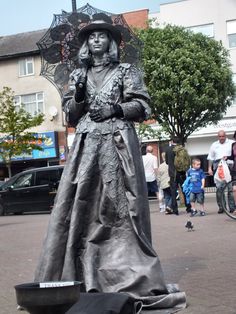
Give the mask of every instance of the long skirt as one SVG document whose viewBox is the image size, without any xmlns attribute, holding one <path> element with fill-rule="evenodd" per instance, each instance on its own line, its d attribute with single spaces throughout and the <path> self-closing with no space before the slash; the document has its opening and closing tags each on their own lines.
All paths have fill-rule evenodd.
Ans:
<svg viewBox="0 0 236 314">
<path fill-rule="evenodd" d="M 111 134 L 102 134 L 98 132 L 76 134 L 59 186 L 38 266 L 36 270 L 35 281 L 76 280 L 82 282 L 82 291 L 89 292 L 126 292 L 136 299 L 143 301 L 144 305 L 156 308 L 180 308 L 185 306 L 185 294 L 178 291 L 174 285 L 170 286 L 166 285 L 158 256 L 152 247 L 151 240 L 150 215 L 145 178 L 138 140 L 134 129 L 124 129 Z"/>
</svg>

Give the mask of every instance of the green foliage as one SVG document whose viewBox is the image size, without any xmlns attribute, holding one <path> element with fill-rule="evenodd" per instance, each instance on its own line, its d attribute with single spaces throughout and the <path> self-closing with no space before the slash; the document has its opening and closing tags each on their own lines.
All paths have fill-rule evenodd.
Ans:
<svg viewBox="0 0 236 314">
<path fill-rule="evenodd" d="M 143 139 L 159 139 L 161 136 L 161 132 L 162 131 L 153 129 L 150 125 L 143 123 L 139 123 L 136 128 L 137 134 L 141 142 L 142 140 Z"/>
<path fill-rule="evenodd" d="M 232 78 L 228 53 L 221 43 L 213 39 L 208 38 L 200 33 L 196 34 L 179 26 L 172 26 L 168 25 L 162 28 L 139 30 L 139 36 L 144 44 L 142 61 L 145 74 L 145 80 L 152 100 L 151 104 L 153 116 L 160 124 L 167 133 L 180 137 L 183 143 L 187 140 L 188 136 L 197 129 L 205 126 L 210 123 L 216 123 L 221 119 L 229 106 L 231 105 L 235 90 Z"/>
<path fill-rule="evenodd" d="M 0 95 L 0 156 L 6 164 L 11 164 L 11 158 L 17 155 L 30 153 L 33 149 L 42 150 L 42 148 L 37 144 L 38 140 L 42 140 L 35 136 L 35 133 L 29 131 L 30 128 L 35 127 L 39 125 L 43 122 L 43 114 L 39 114 L 34 116 L 31 115 L 22 108 L 17 110 L 14 104 L 14 95 L 10 88 L 4 87 Z"/>
</svg>

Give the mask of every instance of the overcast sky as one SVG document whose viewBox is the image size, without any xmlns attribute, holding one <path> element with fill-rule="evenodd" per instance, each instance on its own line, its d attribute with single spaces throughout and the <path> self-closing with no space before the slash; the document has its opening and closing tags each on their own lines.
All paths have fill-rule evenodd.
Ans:
<svg viewBox="0 0 236 314">
<path fill-rule="evenodd" d="M 53 19 L 53 14 L 60 14 L 63 9 L 68 12 L 72 11 L 72 0 L 1 0 L 1 9 L 0 36 L 9 35 L 24 32 L 32 31 L 47 28 L 50 26 Z M 141 9 L 148 8 L 150 13 L 157 12 L 159 11 L 159 5 L 164 3 L 175 2 L 175 0 L 89 0 L 77 0 L 77 8 L 84 6 L 87 2 L 91 5 L 102 10 L 114 13 L 119 13 Z"/>
</svg>

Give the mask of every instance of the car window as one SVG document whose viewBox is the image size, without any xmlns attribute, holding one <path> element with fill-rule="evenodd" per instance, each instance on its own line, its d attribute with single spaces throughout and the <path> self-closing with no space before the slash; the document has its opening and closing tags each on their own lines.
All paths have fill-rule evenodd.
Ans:
<svg viewBox="0 0 236 314">
<path fill-rule="evenodd" d="M 59 169 L 59 180 L 60 180 L 63 170 L 63 168 L 59 168 L 58 171 Z"/>
<path fill-rule="evenodd" d="M 29 173 L 25 174 L 21 176 L 19 176 L 16 180 L 11 186 L 14 188 L 28 187 L 32 186 L 33 173 Z"/>
<path fill-rule="evenodd" d="M 39 185 L 54 184 L 58 183 L 58 182 L 60 179 L 60 177 L 57 169 L 53 170 L 43 171 L 40 171 L 36 172 L 36 180 L 35 185 Z"/>
</svg>

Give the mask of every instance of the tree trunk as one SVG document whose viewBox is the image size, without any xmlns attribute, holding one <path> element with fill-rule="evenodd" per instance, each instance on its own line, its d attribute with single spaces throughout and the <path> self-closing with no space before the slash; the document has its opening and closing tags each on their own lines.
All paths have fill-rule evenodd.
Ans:
<svg viewBox="0 0 236 314">
<path fill-rule="evenodd" d="M 12 177 L 11 164 L 9 161 L 7 164 L 6 162 L 6 166 L 8 170 L 8 177 L 11 178 Z"/>
</svg>

